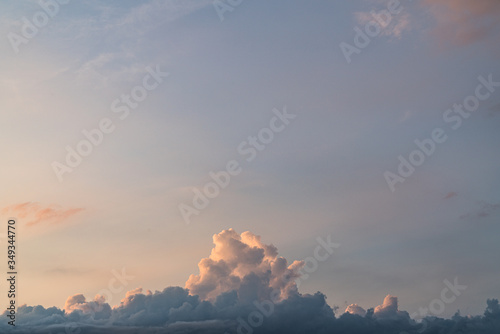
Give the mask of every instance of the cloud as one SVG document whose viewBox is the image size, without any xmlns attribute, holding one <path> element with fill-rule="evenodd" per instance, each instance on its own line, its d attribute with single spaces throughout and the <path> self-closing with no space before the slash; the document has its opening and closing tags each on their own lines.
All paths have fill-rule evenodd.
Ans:
<svg viewBox="0 0 500 334">
<path fill-rule="evenodd" d="M 374 309 L 374 317 L 382 319 L 395 319 L 402 318 L 409 319 L 409 316 L 407 312 L 401 311 L 398 310 L 398 301 L 397 297 L 391 295 L 387 295 L 384 299 L 383 303 Z"/>
<path fill-rule="evenodd" d="M 496 0 L 477 0 L 473 1 L 467 0 L 426 0 L 422 3 L 428 7 L 437 21 L 437 25 L 432 32 L 439 38 L 442 43 L 457 45 L 466 45 L 487 39 L 492 39 L 492 42 L 500 42 L 499 38 L 500 20 L 498 20 L 500 13 L 500 1 Z"/>
<path fill-rule="evenodd" d="M 411 118 L 412 114 L 413 113 L 409 110 L 406 110 L 404 113 L 398 120 L 399 123 L 403 123 L 407 121 L 407 120 Z"/>
<path fill-rule="evenodd" d="M 398 297 L 387 295 L 382 304 L 366 311 L 356 304 L 351 304 L 340 318 L 336 318 L 324 295 L 320 292 L 313 294 L 300 294 L 286 274 L 294 276 L 296 267 L 286 265 L 287 261 L 279 256 L 276 247 L 262 243 L 260 237 L 248 232 L 240 234 L 230 229 L 214 235 L 214 247 L 209 257 L 200 261 L 200 274 L 191 276 L 185 285 L 201 290 L 203 297 L 183 287 L 168 287 L 163 290 L 154 292 L 137 288 L 128 292 L 118 305 L 112 307 L 99 295 L 89 301 L 81 294 L 75 294 L 67 299 L 63 310 L 53 307 L 21 305 L 17 311 L 16 329 L 9 326 L 6 321 L 0 322 L 0 333 L 76 333 L 80 334 L 167 333 L 175 334 L 250 333 L 325 334 L 329 333 L 350 334 L 415 333 L 429 334 L 433 333 L 466 334 L 498 334 L 500 327 L 500 308 L 497 299 L 488 300 L 484 316 L 462 317 L 458 313 L 451 319 L 425 318 L 425 327 L 409 318 L 408 312 L 398 310 Z M 269 289 L 279 292 L 273 300 L 272 295 L 264 293 Z M 9 311 L 4 311 L 3 318 L 7 317 Z M 224 281 L 225 274 L 228 280 Z"/>
<path fill-rule="evenodd" d="M 500 104 L 496 104 L 498 105 L 495 105 L 489 108 L 488 116 L 493 117 L 498 115 L 499 113 L 500 115 Z"/>
<path fill-rule="evenodd" d="M 372 12 L 355 12 L 354 16 L 358 24 L 364 26 L 370 22 L 374 22 L 380 29 L 380 36 L 384 36 L 388 37 L 392 39 L 401 39 L 404 32 L 411 30 L 411 22 L 410 15 L 403 10 L 401 13 L 391 16 L 390 20 L 385 21 L 381 20 L 377 20 L 372 14 Z"/>
<path fill-rule="evenodd" d="M 44 223 L 57 224 L 84 210 L 83 208 L 76 208 L 64 209 L 56 205 L 42 206 L 41 204 L 34 202 L 27 202 L 25 203 L 17 204 L 6 207 L 1 210 L 2 214 L 21 219 L 26 219 L 26 226 L 32 226 Z"/>
<path fill-rule="evenodd" d="M 198 264 L 200 275 L 191 275 L 184 286 L 194 294 L 199 295 L 201 299 L 214 301 L 216 297 L 225 292 L 236 290 L 240 298 L 253 300 L 258 299 L 268 298 L 273 289 L 278 290 L 280 299 L 286 298 L 292 293 L 297 293 L 297 286 L 292 278 L 297 278 L 301 275 L 297 272 L 303 267 L 303 261 L 296 261 L 289 265 L 284 257 L 278 257 L 277 249 L 272 245 L 266 245 L 262 243 L 259 237 L 249 232 L 245 232 L 240 235 L 233 230 L 229 229 L 213 236 L 214 245 L 210 257 L 202 259 Z"/>
<path fill-rule="evenodd" d="M 346 309 L 344 313 L 348 313 L 361 316 L 364 317 L 366 314 L 366 310 L 356 304 L 350 304 Z"/>
<path fill-rule="evenodd" d="M 160 24 L 173 21 L 212 4 L 211 0 L 153 0 L 133 8 L 125 15 L 121 16 L 115 23 L 115 27 L 120 27 L 124 25 L 135 25 L 139 23 L 143 24 L 146 23 L 159 25 Z M 110 27 L 109 22 L 106 28 Z"/>
<path fill-rule="evenodd" d="M 462 219 L 469 219 L 473 218 L 478 219 L 486 218 L 492 215 L 499 209 L 500 209 L 500 203 L 496 203 L 480 202 L 480 206 L 479 208 L 468 213 L 464 214 L 459 217 Z"/>
<path fill-rule="evenodd" d="M 93 271 L 91 270 L 86 269 L 71 267 L 62 266 L 59 266 L 48 269 L 43 272 L 48 275 L 63 275 L 80 276 L 88 274 Z"/>
<path fill-rule="evenodd" d="M 450 192 L 443 198 L 446 199 L 450 199 L 459 195 L 458 194 L 457 192 Z"/>
<path fill-rule="evenodd" d="M 78 317 L 87 315 L 93 318 L 94 320 L 107 319 L 111 316 L 111 308 L 109 304 L 105 303 L 105 298 L 97 294 L 93 301 L 87 302 L 85 297 L 81 294 L 77 294 L 67 298 L 64 309 L 65 313 L 70 315 L 74 312 L 79 313 Z"/>
</svg>

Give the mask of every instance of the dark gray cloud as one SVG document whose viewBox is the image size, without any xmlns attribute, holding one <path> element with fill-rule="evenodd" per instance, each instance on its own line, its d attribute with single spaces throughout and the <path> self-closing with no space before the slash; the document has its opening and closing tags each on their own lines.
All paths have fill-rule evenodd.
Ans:
<svg viewBox="0 0 500 334">
<path fill-rule="evenodd" d="M 377 317 L 373 309 L 369 309 L 365 316 L 346 313 L 337 318 L 333 314 L 332 310 L 326 303 L 325 296 L 318 292 L 313 295 L 300 295 L 292 296 L 274 305 L 274 309 L 271 313 L 261 312 L 253 304 L 238 304 L 217 306 L 209 302 L 200 301 L 197 296 L 189 296 L 186 289 L 178 287 L 170 287 L 162 291 L 149 295 L 137 294 L 131 299 L 131 303 L 114 310 L 105 321 L 83 316 L 81 311 L 75 311 L 69 314 L 55 308 L 46 309 L 41 306 L 33 307 L 23 306 L 19 308 L 17 329 L 8 328 L 4 322 L 0 326 L 0 332 L 32 333 L 75 334 L 97 333 L 101 334 L 126 333 L 256 333 L 315 333 L 376 334 L 380 333 L 409 334 L 417 333 L 426 334 L 496 334 L 500 333 L 500 308 L 497 299 L 488 300 L 486 310 L 482 316 L 462 316 L 457 312 L 452 319 L 429 317 L 418 323 L 410 319 L 405 311 L 388 310 L 393 316 Z M 401 312 L 399 317 L 396 312 Z"/>
<path fill-rule="evenodd" d="M 488 217 L 492 215 L 499 209 L 500 209 L 500 203 L 496 203 L 480 202 L 479 204 L 479 208 L 478 208 L 471 212 L 464 214 L 459 217 L 462 219 L 480 219 Z"/>
</svg>

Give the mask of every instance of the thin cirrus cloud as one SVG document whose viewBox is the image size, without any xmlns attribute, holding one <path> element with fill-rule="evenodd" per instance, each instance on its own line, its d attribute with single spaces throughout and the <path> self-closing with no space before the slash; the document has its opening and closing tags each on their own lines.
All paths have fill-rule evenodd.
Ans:
<svg viewBox="0 0 500 334">
<path fill-rule="evenodd" d="M 432 32 L 442 41 L 450 44 L 462 46 L 493 37 L 494 40 L 499 41 L 500 22 L 498 18 L 500 14 L 500 1 L 496 0 L 477 0 L 473 1 L 467 0 L 426 0 L 422 3 L 429 8 L 436 20 L 437 25 Z"/>
<path fill-rule="evenodd" d="M 500 203 L 496 203 L 480 202 L 479 206 L 480 207 L 468 213 L 464 214 L 459 217 L 462 219 L 469 219 L 473 218 L 476 219 L 480 219 L 489 217 L 495 213 L 499 208 L 500 210 Z"/>
<path fill-rule="evenodd" d="M 459 195 L 458 194 L 457 192 L 452 192 L 454 191 L 450 192 L 443 198 L 446 199 L 450 199 L 455 197 Z"/>
<path fill-rule="evenodd" d="M 478 0 L 474 1 L 464 0 L 423 0 L 422 5 L 429 11 L 436 22 L 434 27 L 431 31 L 434 36 L 440 41 L 440 45 L 450 45 L 465 46 L 479 41 L 491 39 L 492 42 L 499 41 L 500 23 L 498 19 L 500 12 L 500 1 L 496 0 Z M 414 22 L 420 20 L 410 14 L 403 8 L 402 12 L 392 16 L 385 22 L 378 20 L 381 29 L 380 35 L 389 37 L 392 39 L 401 39 L 404 33 L 416 28 Z M 353 13 L 358 24 L 364 25 L 375 19 L 370 11 Z"/>
<path fill-rule="evenodd" d="M 404 32 L 411 30 L 411 24 L 410 15 L 403 10 L 401 13 L 393 16 L 386 21 L 379 21 L 380 35 L 388 37 L 392 39 L 401 39 Z M 354 16 L 358 24 L 365 25 L 372 21 L 374 21 L 374 17 L 371 12 L 355 12 Z"/>
<path fill-rule="evenodd" d="M 469 316 L 463 317 L 457 312 L 453 318 L 447 320 L 436 317 L 427 317 L 425 323 L 419 323 L 410 318 L 409 313 L 398 309 L 398 297 L 387 295 L 382 304 L 367 310 L 356 304 L 350 305 L 340 317 L 336 317 L 334 309 L 327 304 L 325 295 L 320 292 L 313 294 L 303 294 L 298 291 L 296 284 L 292 281 L 280 299 L 273 298 L 271 303 L 268 293 L 258 293 L 272 290 L 283 292 L 282 288 L 276 281 L 284 278 L 283 273 L 293 273 L 284 258 L 278 256 L 276 247 L 262 243 L 259 237 L 249 232 L 238 234 L 231 228 L 213 236 L 214 245 L 210 257 L 201 260 L 212 264 L 200 266 L 200 275 L 190 277 L 186 285 L 206 294 L 204 298 L 187 288 L 171 286 L 156 292 L 139 288 L 129 291 L 119 304 L 112 307 L 100 294 L 89 300 L 82 294 L 78 293 L 67 298 L 64 308 L 22 305 L 18 309 L 18 316 L 15 329 L 0 321 L 0 331 L 22 333 L 72 332 L 91 333 L 235 333 L 325 333 L 374 334 L 407 332 L 428 334 L 432 333 L 497 334 L 500 327 L 500 307 L 497 299 L 487 299 L 487 308 L 483 315 L 474 317 Z M 224 288 L 229 279 L 234 283 L 232 287 Z M 211 278 L 206 277 L 208 269 Z"/>
<path fill-rule="evenodd" d="M 64 221 L 80 212 L 85 210 L 82 208 L 73 208 L 65 209 L 55 205 L 44 206 L 36 202 L 26 202 L 5 207 L 1 211 L 2 214 L 21 219 L 25 219 L 27 221 L 26 226 L 35 226 L 43 223 L 58 224 Z"/>
</svg>

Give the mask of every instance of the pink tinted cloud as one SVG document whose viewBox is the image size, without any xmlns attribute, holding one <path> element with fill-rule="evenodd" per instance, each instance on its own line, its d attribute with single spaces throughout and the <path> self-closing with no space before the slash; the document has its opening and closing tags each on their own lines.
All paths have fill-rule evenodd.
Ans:
<svg viewBox="0 0 500 334">
<path fill-rule="evenodd" d="M 74 208 L 64 209 L 59 206 L 55 205 L 42 206 L 41 204 L 34 202 L 25 202 L 27 203 L 16 204 L 3 208 L 1 212 L 2 214 L 12 216 L 21 219 L 26 219 L 26 226 L 33 226 L 38 224 L 47 222 L 53 224 L 59 223 L 84 210 L 83 208 Z"/>
<path fill-rule="evenodd" d="M 445 197 L 444 199 L 450 199 L 459 195 L 458 194 L 457 192 L 449 192 Z"/>
<path fill-rule="evenodd" d="M 500 28 L 500 20 L 498 20 L 500 13 L 500 1 L 496 0 L 424 0 L 423 4 L 428 7 L 437 21 L 437 25 L 432 32 L 445 44 L 459 45 L 466 45 L 470 44 L 493 37 L 493 39 L 498 41 L 498 31 Z"/>
<path fill-rule="evenodd" d="M 366 315 L 366 310 L 360 306 L 356 304 L 352 304 L 348 306 L 344 312 L 345 313 L 355 314 L 360 316 L 363 317 Z"/>
<path fill-rule="evenodd" d="M 304 265 L 304 261 L 295 261 L 289 264 L 285 258 L 279 256 L 275 246 L 263 244 L 260 237 L 249 232 L 244 232 L 240 235 L 231 228 L 213 236 L 214 247 L 210 256 L 201 260 L 198 265 L 200 274 L 196 275 L 191 275 L 185 284 L 185 288 L 189 289 L 191 294 L 198 295 L 204 300 L 214 300 L 222 293 L 237 290 L 240 297 L 247 292 L 253 289 L 257 292 L 259 298 L 269 299 L 269 293 L 274 289 L 280 292 L 280 298 L 284 299 L 297 291 L 297 286 L 294 278 L 301 276 L 298 272 Z M 254 287 L 249 289 L 249 284 Z"/>
<path fill-rule="evenodd" d="M 390 20 L 387 20 L 387 22 L 377 21 L 371 12 L 355 12 L 354 16 L 358 24 L 363 25 L 363 26 L 371 22 L 377 22 L 379 26 L 381 36 L 386 36 L 392 39 L 401 39 L 404 32 L 411 30 L 411 25 L 410 16 L 407 12 L 403 12 L 396 15 L 391 16 Z"/>
</svg>

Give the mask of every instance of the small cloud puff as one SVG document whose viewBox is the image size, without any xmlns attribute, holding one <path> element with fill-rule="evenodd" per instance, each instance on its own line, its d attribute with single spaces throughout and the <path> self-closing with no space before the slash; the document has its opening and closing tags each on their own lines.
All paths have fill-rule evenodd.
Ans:
<svg viewBox="0 0 500 334">
<path fill-rule="evenodd" d="M 446 199 L 450 199 L 459 195 L 458 194 L 457 192 L 450 192 L 443 198 Z"/>
<path fill-rule="evenodd" d="M 350 304 L 346 309 L 344 313 L 348 313 L 358 315 L 362 317 L 364 317 L 366 314 L 366 310 L 358 305 L 356 304 Z"/>
</svg>

